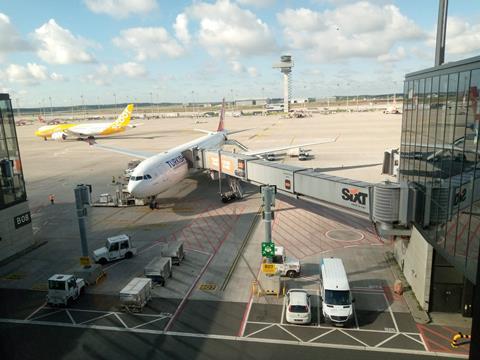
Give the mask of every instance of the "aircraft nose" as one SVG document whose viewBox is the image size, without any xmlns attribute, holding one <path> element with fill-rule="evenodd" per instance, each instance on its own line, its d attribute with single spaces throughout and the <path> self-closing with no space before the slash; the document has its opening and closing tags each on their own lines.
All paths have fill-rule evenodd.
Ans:
<svg viewBox="0 0 480 360">
<path fill-rule="evenodd" d="M 134 197 L 138 197 L 139 196 L 138 191 L 139 193 L 139 181 L 129 181 L 127 188 L 128 192 L 134 196 Z"/>
</svg>

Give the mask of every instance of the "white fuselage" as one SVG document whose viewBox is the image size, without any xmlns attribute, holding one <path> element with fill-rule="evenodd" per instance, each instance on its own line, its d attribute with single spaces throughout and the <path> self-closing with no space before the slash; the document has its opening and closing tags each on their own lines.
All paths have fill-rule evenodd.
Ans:
<svg viewBox="0 0 480 360">
<path fill-rule="evenodd" d="M 100 135 L 112 125 L 112 123 L 93 123 L 89 124 L 80 124 L 75 126 L 68 129 L 68 131 L 74 133 L 78 135 L 84 135 L 89 136 Z"/>
<path fill-rule="evenodd" d="M 135 198 L 144 198 L 157 195 L 165 191 L 185 178 L 188 174 L 188 162 L 182 154 L 185 150 L 191 149 L 196 147 L 202 149 L 219 149 L 225 142 L 225 132 L 221 131 L 207 135 L 146 159 L 137 166 L 132 173 L 128 185 L 128 190 Z"/>
</svg>

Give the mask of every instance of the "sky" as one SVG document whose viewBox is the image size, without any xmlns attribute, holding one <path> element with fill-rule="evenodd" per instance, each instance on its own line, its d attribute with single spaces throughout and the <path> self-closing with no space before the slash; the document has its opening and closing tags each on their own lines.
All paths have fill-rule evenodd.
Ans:
<svg viewBox="0 0 480 360">
<path fill-rule="evenodd" d="M 9 92 L 15 107 L 58 106 L 108 104 L 130 102 L 199 102 L 270 97 L 282 97 L 282 74 L 273 66 L 283 54 L 292 55 L 294 62 L 292 74 L 292 97 L 297 98 L 402 92 L 404 74 L 433 66 L 438 0 L 284 0 L 219 0 L 215 1 L 155 0 L 0 0 L 0 92 Z M 480 55 L 480 0 L 450 0 L 448 12 L 446 62 Z"/>
</svg>

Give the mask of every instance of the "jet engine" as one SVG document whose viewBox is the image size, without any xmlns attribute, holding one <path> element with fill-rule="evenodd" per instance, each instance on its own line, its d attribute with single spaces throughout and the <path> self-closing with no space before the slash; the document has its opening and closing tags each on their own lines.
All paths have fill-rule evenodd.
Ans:
<svg viewBox="0 0 480 360">
<path fill-rule="evenodd" d="M 64 140 L 68 137 L 67 136 L 64 132 L 54 132 L 53 134 L 52 132 L 51 138 L 54 140 Z"/>
</svg>

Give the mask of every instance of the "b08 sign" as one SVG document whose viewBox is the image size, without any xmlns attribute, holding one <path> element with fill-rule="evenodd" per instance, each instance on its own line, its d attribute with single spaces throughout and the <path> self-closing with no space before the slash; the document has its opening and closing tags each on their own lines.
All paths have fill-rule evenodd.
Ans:
<svg viewBox="0 0 480 360">
<path fill-rule="evenodd" d="M 30 223 L 31 223 L 31 216 L 30 212 L 27 212 L 20 215 L 14 217 L 15 228 L 17 229 L 21 227 Z"/>
</svg>

